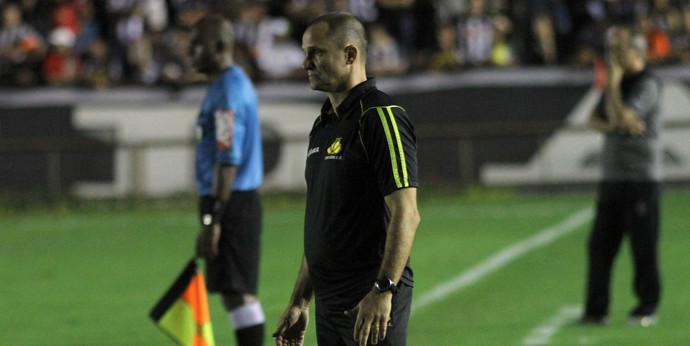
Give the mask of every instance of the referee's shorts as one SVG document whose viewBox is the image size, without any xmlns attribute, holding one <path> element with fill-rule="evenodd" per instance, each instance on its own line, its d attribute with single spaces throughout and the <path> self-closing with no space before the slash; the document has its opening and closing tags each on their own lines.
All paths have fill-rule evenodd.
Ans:
<svg viewBox="0 0 690 346">
<path fill-rule="evenodd" d="M 231 196 L 221 215 L 221 227 L 222 231 L 219 243 L 219 253 L 217 257 L 206 262 L 207 289 L 211 292 L 236 293 L 256 295 L 258 286 L 261 228 L 262 230 L 262 209 L 260 195 L 255 189 L 251 191 L 233 191 Z"/>
</svg>

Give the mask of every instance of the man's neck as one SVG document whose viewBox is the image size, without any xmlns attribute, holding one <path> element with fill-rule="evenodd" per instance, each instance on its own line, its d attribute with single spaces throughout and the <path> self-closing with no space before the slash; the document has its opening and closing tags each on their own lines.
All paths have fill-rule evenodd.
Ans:
<svg viewBox="0 0 690 346">
<path fill-rule="evenodd" d="M 216 79 L 226 71 L 232 67 L 233 63 L 231 59 L 227 61 L 226 61 L 220 66 L 218 70 L 208 74 L 209 79 Z"/>
<path fill-rule="evenodd" d="M 339 105 L 346 99 L 352 90 L 358 85 L 366 81 L 366 77 L 352 79 L 348 82 L 347 86 L 347 90 L 340 92 L 332 92 L 326 93 L 329 99 L 334 110 L 336 110 Z"/>
<path fill-rule="evenodd" d="M 349 90 L 344 92 L 334 93 L 328 93 L 327 95 L 329 99 L 333 109 L 337 116 L 337 109 L 340 104 L 347 98 L 351 89 Z"/>
</svg>

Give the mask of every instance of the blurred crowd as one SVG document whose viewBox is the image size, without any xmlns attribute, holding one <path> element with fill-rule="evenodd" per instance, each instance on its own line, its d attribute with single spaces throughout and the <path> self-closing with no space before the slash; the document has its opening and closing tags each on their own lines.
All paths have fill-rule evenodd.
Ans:
<svg viewBox="0 0 690 346">
<path fill-rule="evenodd" d="M 303 53 L 300 47 L 301 33 L 312 18 L 326 11 L 339 10 L 352 12 L 362 19 L 368 27 L 370 43 L 368 67 L 371 75 L 381 76 L 423 71 L 447 71 L 484 66 L 500 67 L 546 65 L 590 66 L 602 56 L 606 28 L 613 23 L 636 25 L 649 39 L 648 57 L 652 64 L 680 64 L 690 62 L 690 0 L 92 0 L 0 0 L 0 87 L 73 86 L 98 89 L 124 85 L 163 85 L 179 87 L 200 81 L 200 77 L 192 71 L 188 55 L 190 32 L 194 23 L 207 12 L 222 13 L 233 21 L 237 44 L 236 59 L 257 83 L 273 80 L 302 78 Z"/>
</svg>

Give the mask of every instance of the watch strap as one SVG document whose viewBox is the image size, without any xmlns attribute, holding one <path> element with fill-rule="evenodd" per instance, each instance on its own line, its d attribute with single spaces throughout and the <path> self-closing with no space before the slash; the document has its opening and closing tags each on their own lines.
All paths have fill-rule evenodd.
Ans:
<svg viewBox="0 0 690 346">
<path fill-rule="evenodd" d="M 391 278 L 387 277 L 383 277 L 376 280 L 375 285 L 375 287 L 379 293 L 384 293 L 382 292 L 390 291 L 393 295 L 397 294 L 399 289 Z"/>
</svg>

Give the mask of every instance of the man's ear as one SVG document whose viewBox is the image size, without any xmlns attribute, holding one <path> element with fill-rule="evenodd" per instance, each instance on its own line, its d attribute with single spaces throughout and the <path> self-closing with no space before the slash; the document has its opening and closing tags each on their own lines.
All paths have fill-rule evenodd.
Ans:
<svg viewBox="0 0 690 346">
<path fill-rule="evenodd" d="M 347 64 L 350 64 L 354 63 L 355 59 L 357 58 L 358 52 L 357 48 L 355 46 L 349 45 L 345 48 L 346 60 Z"/>
</svg>

